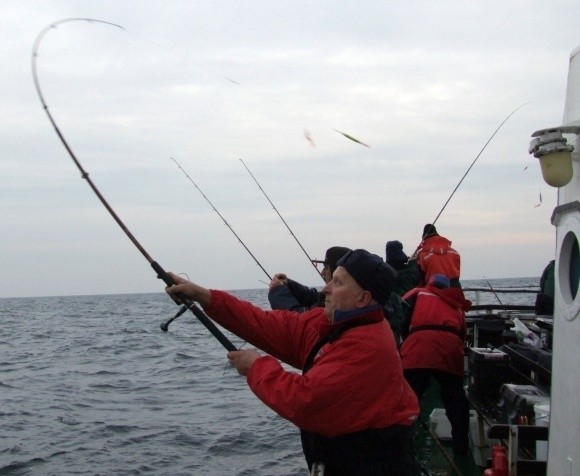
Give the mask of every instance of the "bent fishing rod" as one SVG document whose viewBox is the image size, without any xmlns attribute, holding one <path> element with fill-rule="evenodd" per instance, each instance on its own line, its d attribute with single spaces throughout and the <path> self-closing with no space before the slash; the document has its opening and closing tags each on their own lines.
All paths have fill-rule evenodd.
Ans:
<svg viewBox="0 0 580 476">
<path fill-rule="evenodd" d="M 310 257 L 298 239 L 280 213 L 255 177 L 249 169 L 242 159 L 239 159 L 254 181 L 257 185 L 260 190 L 264 195 L 268 201 L 280 218 L 292 236 L 304 253 L 308 259 L 310 263 L 315 269 L 317 273 L 324 279 L 323 275 L 318 269 L 314 261 Z"/>
<path fill-rule="evenodd" d="M 32 70 L 35 87 L 42 105 L 50 122 L 64 147 L 81 173 L 81 178 L 85 180 L 113 218 L 131 241 L 146 259 L 157 274 L 158 278 L 163 280 L 168 287 L 176 284 L 173 280 L 159 264 L 152 258 L 124 224 L 94 184 L 67 142 L 51 114 L 42 93 L 37 72 L 37 59 L 39 46 L 43 38 L 48 31 L 55 28 L 60 24 L 73 21 L 85 21 L 105 24 L 123 29 L 120 25 L 100 20 L 85 18 L 71 18 L 58 21 L 43 29 L 37 37 L 34 43 L 32 55 Z M 223 346 L 229 351 L 233 351 L 237 349 L 198 306 L 191 300 L 181 297 L 183 308 L 177 313 L 175 317 L 160 325 L 162 330 L 166 332 L 170 322 L 189 309 Z"/>
<path fill-rule="evenodd" d="M 468 168 L 453 190 L 441 209 L 434 219 L 431 223 L 433 227 L 449 203 L 461 184 L 467 176 L 474 165 L 497 133 L 509 119 L 509 118 L 529 102 L 525 102 L 527 103 L 522 104 L 509 113 L 505 118 L 499 125 L 491 135 L 477 155 Z M 419 249 L 421 245 L 419 244 L 415 252 Z"/>
<path fill-rule="evenodd" d="M 269 279 L 272 280 L 271 276 L 269 274 L 254 255 L 245 244 L 234 230 L 227 221 L 222 215 L 199 187 L 177 161 L 177 160 L 171 157 L 171 161 L 172 159 L 178 167 L 185 175 L 194 186 L 198 190 L 202 196 L 217 214 L 234 235 L 237 239 L 242 245 Z"/>
</svg>

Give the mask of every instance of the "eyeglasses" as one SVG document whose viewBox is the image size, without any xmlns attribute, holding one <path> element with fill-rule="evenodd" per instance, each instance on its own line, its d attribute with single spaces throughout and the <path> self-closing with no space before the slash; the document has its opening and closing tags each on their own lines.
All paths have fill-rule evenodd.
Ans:
<svg viewBox="0 0 580 476">
<path fill-rule="evenodd" d="M 314 261 L 313 259 L 312 263 L 313 262 L 316 268 L 320 273 L 321 271 L 319 268 L 319 265 L 322 265 L 322 272 L 323 271 L 330 268 L 330 264 L 319 261 Z"/>
</svg>

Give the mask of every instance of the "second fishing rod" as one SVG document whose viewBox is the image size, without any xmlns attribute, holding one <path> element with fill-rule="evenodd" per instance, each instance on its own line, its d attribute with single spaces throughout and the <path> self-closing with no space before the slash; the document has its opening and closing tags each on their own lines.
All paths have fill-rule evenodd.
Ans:
<svg viewBox="0 0 580 476">
<path fill-rule="evenodd" d="M 324 279 L 324 277 L 317 267 L 315 261 L 311 259 L 311 258 L 302 245 L 292 230 L 262 187 L 250 170 L 242 159 L 239 159 L 242 164 L 257 185 L 260 190 L 266 198 L 279 217 L 282 221 L 292 236 L 306 256 L 311 265 L 315 268 L 316 272 Z"/>
</svg>

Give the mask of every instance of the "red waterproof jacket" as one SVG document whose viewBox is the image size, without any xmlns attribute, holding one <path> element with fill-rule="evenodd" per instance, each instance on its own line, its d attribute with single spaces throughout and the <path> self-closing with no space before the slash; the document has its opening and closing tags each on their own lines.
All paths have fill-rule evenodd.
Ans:
<svg viewBox="0 0 580 476">
<path fill-rule="evenodd" d="M 400 351 L 404 369 L 434 369 L 462 376 L 464 375 L 464 338 L 466 330 L 465 313 L 471 305 L 471 301 L 466 300 L 461 289 L 453 287 L 442 289 L 429 285 L 424 288 L 417 288 L 408 292 L 402 298 L 409 302 L 415 300 L 412 313 L 409 334 L 402 344 Z"/>
<path fill-rule="evenodd" d="M 423 240 L 420 246 L 417 257 L 419 266 L 424 274 L 424 283 L 428 283 L 431 277 L 435 274 L 440 274 L 448 277 L 452 279 L 460 277 L 460 256 L 458 252 L 451 247 L 452 242 L 443 236 L 437 235 L 433 235 Z"/>
<path fill-rule="evenodd" d="M 320 338 L 332 331 L 335 326 L 329 323 L 321 307 L 301 313 L 283 310 L 266 311 L 221 291 L 211 290 L 211 302 L 205 309 L 209 316 L 229 330 L 270 355 L 261 357 L 254 362 L 247 376 L 247 381 L 252 391 L 268 406 L 303 430 L 317 433 L 329 437 L 351 433 L 370 428 L 384 428 L 393 425 L 411 425 L 420 412 L 416 396 L 403 377 L 401 362 L 392 332 L 379 306 L 359 317 L 372 323 L 346 330 L 336 341 L 324 344 L 317 353 L 311 368 L 303 375 L 283 369 L 278 359 L 298 369 L 302 369 L 311 350 Z"/>
</svg>

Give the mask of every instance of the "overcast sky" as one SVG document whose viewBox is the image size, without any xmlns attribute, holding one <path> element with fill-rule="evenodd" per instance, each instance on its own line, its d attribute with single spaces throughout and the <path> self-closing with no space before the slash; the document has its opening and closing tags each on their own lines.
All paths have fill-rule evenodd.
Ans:
<svg viewBox="0 0 580 476">
<path fill-rule="evenodd" d="M 554 229 L 550 222 L 557 192 L 543 183 L 537 161 L 526 152 L 532 131 L 562 123 L 569 53 L 580 44 L 579 1 L 323 1 L 39 1 L 5 0 L 0 3 L 1 92 L 0 189 L 0 297 L 149 292 L 163 291 L 163 284 L 90 189 L 51 127 L 34 87 L 31 64 L 33 42 L 45 27 L 64 18 L 85 17 L 120 24 L 125 30 L 101 23 L 67 22 L 47 32 L 38 47 L 37 68 L 41 88 L 50 112 L 90 178 L 149 255 L 167 270 L 184 273 L 202 285 L 225 289 L 257 288 L 273 274 L 281 271 L 310 286 L 323 282 L 239 159 L 245 162 L 311 258 L 322 258 L 332 244 L 367 249 L 384 257 L 385 241 L 399 239 L 409 254 L 417 247 L 424 224 L 432 222 L 487 140 L 509 113 L 526 102 L 495 135 L 439 218 L 437 228 L 461 254 L 463 279 L 539 276 L 554 253 Z M 265 274 L 171 158 L 177 160 L 264 267 Z M 337 133 L 337 129 L 371 146 L 367 148 Z"/>
</svg>

